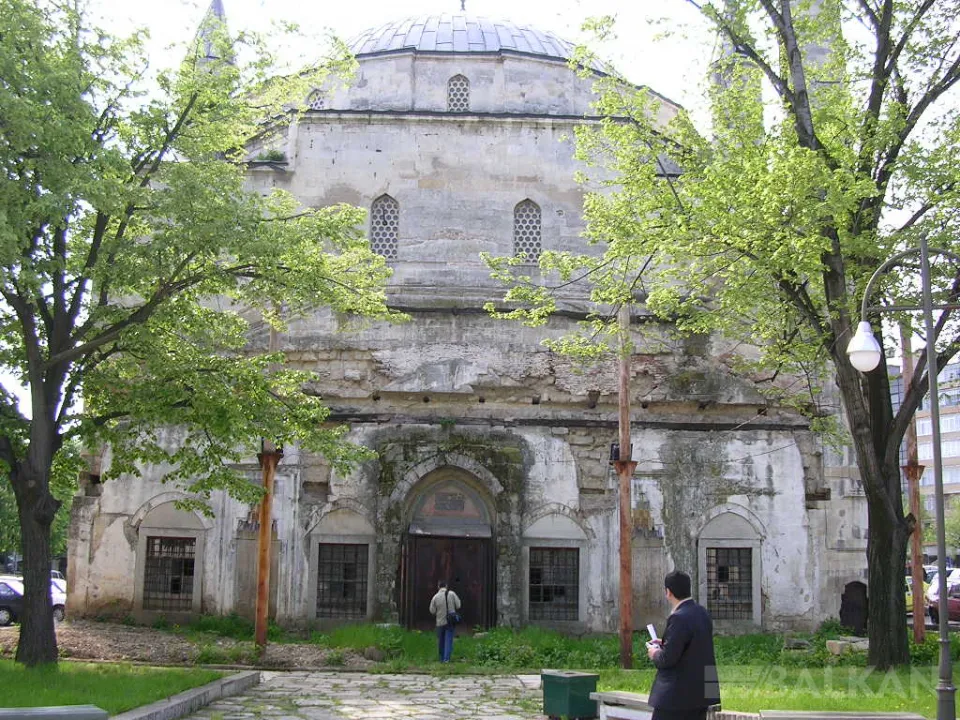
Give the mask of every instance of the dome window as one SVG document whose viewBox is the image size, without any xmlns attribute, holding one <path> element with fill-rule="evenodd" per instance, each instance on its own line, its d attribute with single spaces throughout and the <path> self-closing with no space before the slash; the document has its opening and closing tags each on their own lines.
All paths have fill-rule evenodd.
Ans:
<svg viewBox="0 0 960 720">
<path fill-rule="evenodd" d="M 399 202 L 388 195 L 384 194 L 374 200 L 371 206 L 370 223 L 370 242 L 371 250 L 387 259 L 397 259 L 398 246 L 399 214 Z"/>
<path fill-rule="evenodd" d="M 514 256 L 523 255 L 528 263 L 536 263 L 539 259 L 541 251 L 541 208 L 530 199 L 526 199 L 516 205 L 514 211 Z"/>
<path fill-rule="evenodd" d="M 307 107 L 312 110 L 321 110 L 325 109 L 325 97 L 321 90 L 314 90 L 308 98 L 307 103 Z"/>
<path fill-rule="evenodd" d="M 470 85 L 469 80 L 464 76 L 459 74 L 450 78 L 448 82 L 447 103 L 449 112 L 468 112 L 470 109 Z"/>
</svg>

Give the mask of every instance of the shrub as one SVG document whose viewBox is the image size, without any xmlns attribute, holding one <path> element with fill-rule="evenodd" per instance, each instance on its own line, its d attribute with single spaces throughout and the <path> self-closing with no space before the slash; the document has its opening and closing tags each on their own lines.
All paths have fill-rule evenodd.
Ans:
<svg viewBox="0 0 960 720">
<path fill-rule="evenodd" d="M 325 655 L 325 663 L 329 666 L 339 667 L 344 665 L 346 657 L 345 653 L 342 649 L 336 648 L 337 649 L 332 649 Z"/>
</svg>

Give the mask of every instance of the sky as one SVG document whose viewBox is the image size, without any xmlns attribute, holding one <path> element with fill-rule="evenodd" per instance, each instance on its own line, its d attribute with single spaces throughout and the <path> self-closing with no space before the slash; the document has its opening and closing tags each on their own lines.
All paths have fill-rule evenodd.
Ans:
<svg viewBox="0 0 960 720">
<path fill-rule="evenodd" d="M 703 86 L 715 39 L 703 19 L 688 0 L 465 0 L 467 13 L 532 25 L 576 43 L 589 41 L 600 57 L 613 63 L 630 81 L 653 89 L 697 115 L 704 111 Z M 460 0 L 354 0 L 350 2 L 306 2 L 302 0 L 222 0 L 231 31 L 266 30 L 275 22 L 297 23 L 304 34 L 320 39 L 331 31 L 347 42 L 368 28 L 378 27 L 390 21 L 416 15 L 460 12 Z M 191 40 L 209 5 L 209 0 L 154 0 L 150 2 L 131 2 L 127 0 L 88 0 L 95 21 L 116 34 L 125 35 L 140 27 L 149 29 L 148 51 L 153 68 L 170 67 L 182 57 L 183 50 L 170 47 Z M 615 16 L 614 38 L 598 44 L 580 29 L 587 17 Z M 289 61 L 298 66 L 315 55 L 316 42 L 288 48 Z M 29 413 L 25 392 L 11 375 L 0 372 L 0 384 L 20 397 L 21 411 Z"/>
</svg>

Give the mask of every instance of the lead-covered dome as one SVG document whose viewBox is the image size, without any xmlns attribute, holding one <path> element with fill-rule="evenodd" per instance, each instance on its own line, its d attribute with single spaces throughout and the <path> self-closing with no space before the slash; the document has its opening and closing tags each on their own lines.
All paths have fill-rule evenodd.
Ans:
<svg viewBox="0 0 960 720">
<path fill-rule="evenodd" d="M 550 32 L 537 29 L 527 25 L 466 14 L 425 15 L 398 20 L 364 32 L 350 43 L 351 52 L 360 57 L 393 52 L 410 51 L 436 53 L 511 53 L 556 59 L 566 61 L 572 57 L 575 45 Z M 602 72 L 602 67 L 596 62 L 592 68 Z"/>
</svg>

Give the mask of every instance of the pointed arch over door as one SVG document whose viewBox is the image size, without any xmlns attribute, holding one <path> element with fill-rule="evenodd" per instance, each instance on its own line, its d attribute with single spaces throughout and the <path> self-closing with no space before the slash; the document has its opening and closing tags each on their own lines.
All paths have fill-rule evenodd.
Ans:
<svg viewBox="0 0 960 720">
<path fill-rule="evenodd" d="M 408 523 L 404 541 L 401 562 L 401 621 L 409 628 L 431 629 L 436 623 L 429 611 L 429 602 L 437 590 L 438 581 L 444 580 L 462 599 L 463 627 L 488 627 L 495 624 L 495 512 L 492 502 L 480 485 L 465 472 L 456 468 L 442 468 L 435 471 L 412 489 L 407 501 Z"/>
</svg>

